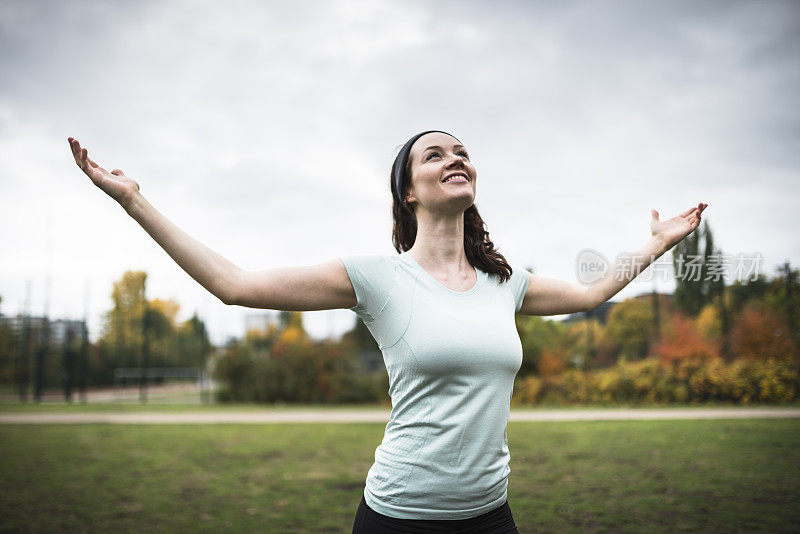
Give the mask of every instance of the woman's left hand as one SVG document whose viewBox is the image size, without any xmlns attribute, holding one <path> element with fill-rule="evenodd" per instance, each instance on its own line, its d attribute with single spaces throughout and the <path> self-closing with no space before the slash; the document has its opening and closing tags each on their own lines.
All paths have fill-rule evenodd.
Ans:
<svg viewBox="0 0 800 534">
<path fill-rule="evenodd" d="M 693 207 L 685 212 L 665 221 L 660 221 L 658 212 L 655 210 L 651 210 L 652 217 L 651 226 L 652 235 L 662 240 L 668 250 L 683 239 L 696 228 L 700 224 L 702 212 L 709 204 L 699 203 L 697 207 Z"/>
</svg>

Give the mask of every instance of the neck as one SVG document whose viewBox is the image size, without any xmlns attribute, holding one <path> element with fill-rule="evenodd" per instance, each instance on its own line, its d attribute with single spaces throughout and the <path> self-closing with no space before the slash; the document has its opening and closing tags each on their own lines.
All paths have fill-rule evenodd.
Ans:
<svg viewBox="0 0 800 534">
<path fill-rule="evenodd" d="M 417 216 L 417 232 L 414 244 L 407 252 L 419 263 L 436 270 L 454 272 L 470 272 L 472 268 L 467 259 L 464 247 L 464 211 L 456 214 L 446 214 L 440 213 L 435 215 L 418 209 Z"/>
</svg>

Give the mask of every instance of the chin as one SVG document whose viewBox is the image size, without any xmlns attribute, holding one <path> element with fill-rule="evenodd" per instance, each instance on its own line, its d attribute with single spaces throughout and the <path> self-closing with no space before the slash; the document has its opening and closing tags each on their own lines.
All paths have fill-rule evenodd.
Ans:
<svg viewBox="0 0 800 534">
<path fill-rule="evenodd" d="M 464 211 L 473 205 L 475 201 L 475 197 L 471 195 L 467 196 L 458 197 L 450 199 L 450 201 L 445 203 L 448 211 L 452 211 L 459 210 Z"/>
</svg>

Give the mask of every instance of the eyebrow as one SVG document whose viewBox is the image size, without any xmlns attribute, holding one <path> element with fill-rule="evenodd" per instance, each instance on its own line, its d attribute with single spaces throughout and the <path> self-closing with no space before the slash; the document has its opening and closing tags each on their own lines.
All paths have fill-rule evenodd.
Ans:
<svg viewBox="0 0 800 534">
<path fill-rule="evenodd" d="M 442 147 L 441 147 L 437 145 L 432 145 L 434 146 L 430 146 L 423 150 L 423 153 L 428 150 L 433 149 L 438 149 L 443 150 Z M 457 144 L 452 148 L 458 148 L 458 147 L 462 148 L 466 148 L 462 146 L 464 145 Z"/>
</svg>

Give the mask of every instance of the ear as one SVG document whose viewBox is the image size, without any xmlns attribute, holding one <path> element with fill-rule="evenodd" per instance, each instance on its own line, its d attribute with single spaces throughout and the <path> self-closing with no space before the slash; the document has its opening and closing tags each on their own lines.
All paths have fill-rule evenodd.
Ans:
<svg viewBox="0 0 800 534">
<path fill-rule="evenodd" d="M 416 201 L 416 199 L 413 194 L 412 191 L 413 190 L 409 187 L 408 191 L 406 194 L 405 201 L 406 199 L 406 204 L 409 204 L 411 200 Z"/>
</svg>

